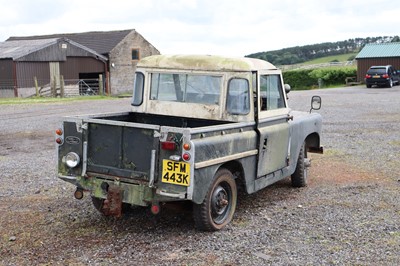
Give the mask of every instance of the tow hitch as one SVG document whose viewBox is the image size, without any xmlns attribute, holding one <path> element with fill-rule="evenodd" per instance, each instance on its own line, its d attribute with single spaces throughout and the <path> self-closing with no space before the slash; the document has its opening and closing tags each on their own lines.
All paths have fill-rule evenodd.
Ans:
<svg viewBox="0 0 400 266">
<path fill-rule="evenodd" d="M 107 191 L 107 199 L 105 199 L 103 203 L 102 212 L 107 216 L 113 216 L 118 217 L 118 218 L 122 216 L 122 192 L 123 192 L 118 186 L 110 185 L 109 184 Z"/>
</svg>

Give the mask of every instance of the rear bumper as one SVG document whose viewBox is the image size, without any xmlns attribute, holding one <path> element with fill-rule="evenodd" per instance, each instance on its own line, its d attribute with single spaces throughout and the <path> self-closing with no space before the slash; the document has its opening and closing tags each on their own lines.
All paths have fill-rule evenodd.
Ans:
<svg viewBox="0 0 400 266">
<path fill-rule="evenodd" d="M 59 178 L 76 186 L 85 191 L 89 191 L 92 197 L 103 199 L 107 199 L 109 191 L 108 190 L 111 186 L 114 190 L 118 189 L 121 193 L 122 197 L 122 202 L 132 205 L 143 206 L 148 206 L 155 202 L 167 202 L 187 199 L 187 194 L 182 192 L 174 192 L 161 189 L 157 189 L 154 187 L 150 187 L 148 181 L 142 182 L 141 183 L 125 182 L 118 178 L 113 179 L 105 177 L 93 176 L 89 177 L 69 176 L 59 175 Z"/>
<path fill-rule="evenodd" d="M 378 79 L 376 80 L 368 80 L 364 81 L 366 82 L 366 85 L 387 85 L 391 82 L 390 81 L 389 79 Z"/>
</svg>

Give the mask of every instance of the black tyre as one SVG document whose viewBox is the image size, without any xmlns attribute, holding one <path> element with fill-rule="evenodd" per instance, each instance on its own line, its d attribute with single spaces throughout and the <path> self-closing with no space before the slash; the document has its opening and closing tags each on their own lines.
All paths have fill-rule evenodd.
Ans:
<svg viewBox="0 0 400 266">
<path fill-rule="evenodd" d="M 310 166 L 310 162 L 308 158 L 307 157 L 307 151 L 305 142 L 304 142 L 300 150 L 299 154 L 295 171 L 291 176 L 291 180 L 293 188 L 294 187 L 304 187 L 307 185 L 308 171 L 308 167 Z"/>
<path fill-rule="evenodd" d="M 202 204 L 193 204 L 193 214 L 196 227 L 201 230 L 208 231 L 216 231 L 221 229 L 232 220 L 235 210 L 237 202 L 237 188 L 236 183 L 231 172 L 226 169 L 221 169 L 214 175 L 214 180 L 208 191 L 205 199 Z"/>
<path fill-rule="evenodd" d="M 371 88 L 373 86 L 369 84 L 366 84 L 367 89 L 368 88 Z"/>
<path fill-rule="evenodd" d="M 391 88 L 393 87 L 393 81 L 391 78 L 388 83 L 388 87 Z"/>
</svg>

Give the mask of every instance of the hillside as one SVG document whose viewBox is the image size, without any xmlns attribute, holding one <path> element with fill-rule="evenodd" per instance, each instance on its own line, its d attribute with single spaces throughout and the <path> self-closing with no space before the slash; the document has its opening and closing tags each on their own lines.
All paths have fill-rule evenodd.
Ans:
<svg viewBox="0 0 400 266">
<path fill-rule="evenodd" d="M 395 42 L 400 41 L 399 36 L 385 36 L 381 37 L 373 37 L 349 39 L 344 41 L 331 42 L 286 48 L 278 50 L 254 53 L 246 56 L 247 57 L 257 58 L 266 60 L 276 65 L 286 65 L 297 64 L 312 60 L 329 56 L 341 55 L 350 53 L 357 54 L 362 47 L 369 43 L 376 43 Z"/>
</svg>

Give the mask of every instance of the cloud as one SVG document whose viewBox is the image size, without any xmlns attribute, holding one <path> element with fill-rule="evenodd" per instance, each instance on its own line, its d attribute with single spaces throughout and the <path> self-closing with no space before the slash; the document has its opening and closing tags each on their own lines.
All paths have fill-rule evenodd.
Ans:
<svg viewBox="0 0 400 266">
<path fill-rule="evenodd" d="M 358 37 L 398 35 L 398 25 L 397 18 L 400 8 L 393 7 L 393 1 L 379 1 L 379 7 L 391 6 L 391 8 L 374 8 L 377 4 L 374 0 L 330 1 L 304 0 L 299 2 L 284 0 L 249 0 L 245 1 L 231 0 L 172 0 L 120 1 L 90 0 L 85 1 L 79 0 L 61 1 L 57 0 L 17 1 L 9 2 L 1 0 L 2 14 L 0 18 L 0 40 L 4 40 L 11 36 L 34 35 L 57 33 L 135 29 L 163 53 L 188 53 L 215 54 L 239 56 L 257 52 L 324 42 L 338 41 Z"/>
</svg>

